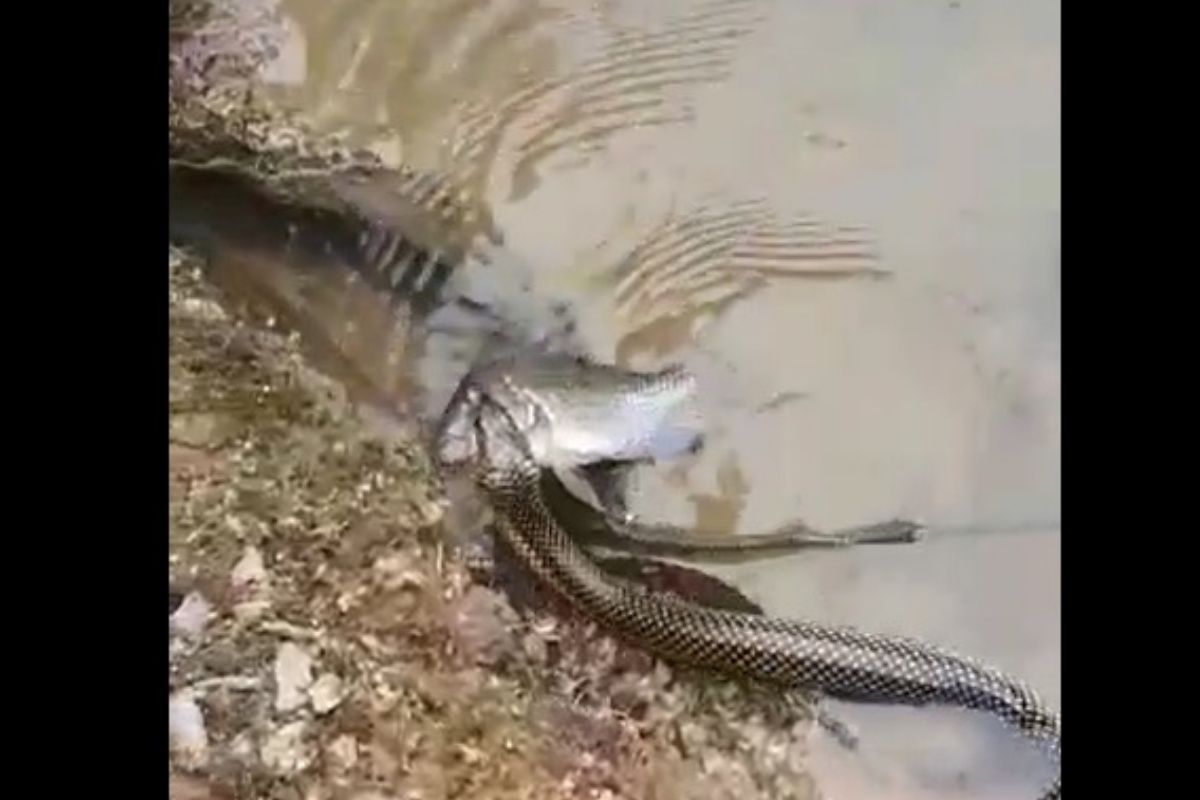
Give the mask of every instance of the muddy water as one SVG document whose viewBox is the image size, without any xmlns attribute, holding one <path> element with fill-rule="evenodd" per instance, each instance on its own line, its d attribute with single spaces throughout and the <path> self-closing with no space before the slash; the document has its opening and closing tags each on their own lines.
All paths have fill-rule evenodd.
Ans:
<svg viewBox="0 0 1200 800">
<path fill-rule="evenodd" d="M 576 300 L 582 334 L 594 353 L 640 367 L 679 359 L 695 365 L 712 397 L 713 438 L 693 461 L 640 475 L 633 511 L 738 533 L 797 516 L 831 528 L 903 514 L 933 525 L 930 540 L 917 546 L 807 555 L 724 569 L 771 610 L 938 639 L 1013 669 L 1059 700 L 1060 407 L 1059 304 L 1059 12 L 1057 4 L 1022 0 L 899 3 L 858 0 L 660 2 L 293 0 L 284 4 L 296 27 L 281 97 L 305 109 L 326 130 L 341 131 L 385 157 L 452 174 L 475 202 L 485 204 L 510 247 L 531 265 L 540 290 Z M 1006 750 L 983 722 L 915 712 L 839 709 L 861 732 L 867 752 L 854 758 L 818 743 L 818 768 L 827 792 L 840 797 L 1024 796 L 1026 757 Z"/>
</svg>

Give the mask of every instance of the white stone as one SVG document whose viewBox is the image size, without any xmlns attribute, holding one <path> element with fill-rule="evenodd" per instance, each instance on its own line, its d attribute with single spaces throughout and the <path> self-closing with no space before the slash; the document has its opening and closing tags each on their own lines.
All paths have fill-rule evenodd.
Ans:
<svg viewBox="0 0 1200 800">
<path fill-rule="evenodd" d="M 276 686 L 275 709 L 281 712 L 288 712 L 299 708 L 307 702 L 307 696 L 305 692 L 312 682 L 312 671 L 313 661 L 311 657 L 304 649 L 292 642 L 284 642 L 278 649 L 274 667 Z"/>
</svg>

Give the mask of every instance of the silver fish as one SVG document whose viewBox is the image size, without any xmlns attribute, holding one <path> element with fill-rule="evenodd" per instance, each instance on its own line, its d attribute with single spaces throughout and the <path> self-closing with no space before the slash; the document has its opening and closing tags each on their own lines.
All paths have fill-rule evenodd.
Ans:
<svg viewBox="0 0 1200 800">
<path fill-rule="evenodd" d="M 703 420 L 695 400 L 696 379 L 681 366 L 671 366 L 655 371 L 635 372 L 565 353 L 525 352 L 499 357 L 477 367 L 459 389 L 465 394 L 450 403 L 439 427 L 443 464 L 466 460 L 476 449 L 471 443 L 475 434 L 466 423 L 483 394 L 506 410 L 526 438 L 538 463 L 556 470 L 572 469 L 600 462 L 642 462 L 669 459 L 696 451 L 703 443 Z"/>
<path fill-rule="evenodd" d="M 627 469 L 635 463 L 670 459 L 701 447 L 704 440 L 694 375 L 680 365 L 649 372 L 630 371 L 560 351 L 540 347 L 494 352 L 467 373 L 444 410 L 434 434 L 434 453 L 441 467 L 454 474 L 479 463 L 485 443 L 478 421 L 485 405 L 500 411 L 519 434 L 537 465 L 554 473 L 568 493 L 601 514 L 596 524 L 577 527 L 582 538 L 625 551 L 738 559 L 768 552 L 781 553 L 807 547 L 840 547 L 862 544 L 910 543 L 920 538 L 922 526 L 912 521 L 896 519 L 829 532 L 817 530 L 800 520 L 792 520 L 766 532 L 730 536 L 695 531 L 664 523 L 650 523 L 634 519 L 625 506 Z"/>
</svg>

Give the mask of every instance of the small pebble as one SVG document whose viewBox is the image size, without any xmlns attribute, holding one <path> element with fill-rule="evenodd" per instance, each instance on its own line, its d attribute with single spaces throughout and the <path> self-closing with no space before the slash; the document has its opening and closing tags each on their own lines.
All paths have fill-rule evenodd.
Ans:
<svg viewBox="0 0 1200 800">
<path fill-rule="evenodd" d="M 201 448 L 212 445 L 219 440 L 222 427 L 228 425 L 227 421 L 217 414 L 207 413 L 196 413 L 192 414 L 178 414 L 172 417 L 170 424 L 172 440 L 184 445 Z"/>
<path fill-rule="evenodd" d="M 245 623 L 250 623 L 262 617 L 269 610 L 270 606 L 269 601 L 263 600 L 251 600 L 235 604 L 233 608 L 233 614 L 238 621 Z"/>
<path fill-rule="evenodd" d="M 373 566 L 373 571 L 382 589 L 389 591 L 411 588 L 418 588 L 425 583 L 425 577 L 419 568 L 415 564 L 412 558 L 403 554 L 393 554 L 377 559 Z"/>
<path fill-rule="evenodd" d="M 309 687 L 308 692 L 313 709 L 318 714 L 325 714 L 337 707 L 343 698 L 343 689 L 341 680 L 335 674 L 327 673 L 322 675 Z"/>
<path fill-rule="evenodd" d="M 242 557 L 234 567 L 231 574 L 231 581 L 233 588 L 237 591 L 243 591 L 263 586 L 268 578 L 261 552 L 253 546 L 246 546 Z"/>
<path fill-rule="evenodd" d="M 289 712 L 301 707 L 308 701 L 305 692 L 312 682 L 312 672 L 313 660 L 305 650 L 291 642 L 284 642 L 278 649 L 274 667 L 276 687 L 275 709 L 281 712 Z"/>
<path fill-rule="evenodd" d="M 289 775 L 305 769 L 311 761 L 312 757 L 309 746 L 304 739 L 307 727 L 307 723 L 301 719 L 284 725 L 273 731 L 262 744 L 259 755 L 265 767 L 279 775 Z"/>
<path fill-rule="evenodd" d="M 541 665 L 546 663 L 548 655 L 548 650 L 546 642 L 544 638 L 533 632 L 528 632 L 522 639 L 522 648 L 526 656 L 532 663 Z"/>
<path fill-rule="evenodd" d="M 253 738 L 248 732 L 241 732 L 230 743 L 228 747 L 229 754 L 244 764 L 250 764 L 255 757 L 255 750 Z"/>
<path fill-rule="evenodd" d="M 348 734 L 344 734 L 339 736 L 327 746 L 327 752 L 334 767 L 344 772 L 351 771 L 357 762 L 358 752 L 358 744 L 354 737 Z"/>
<path fill-rule="evenodd" d="M 172 695 L 169 702 L 169 734 L 171 749 L 179 764 L 188 769 L 195 769 L 204 765 L 207 761 L 209 744 L 202 711 L 195 701 L 193 694 L 185 690 Z"/>
<path fill-rule="evenodd" d="M 212 301 L 198 298 L 184 298 L 180 304 L 181 310 L 190 317 L 206 321 L 222 321 L 227 319 L 227 315 L 220 305 Z"/>
<path fill-rule="evenodd" d="M 260 628 L 265 632 L 275 634 L 282 637 L 295 640 L 314 640 L 320 638 L 320 631 L 293 624 L 282 620 L 264 621 Z"/>
<path fill-rule="evenodd" d="M 201 634 L 212 614 L 212 607 L 200 593 L 193 591 L 187 595 L 179 606 L 170 617 L 170 629 L 173 634 L 182 636 L 197 637 Z"/>
</svg>

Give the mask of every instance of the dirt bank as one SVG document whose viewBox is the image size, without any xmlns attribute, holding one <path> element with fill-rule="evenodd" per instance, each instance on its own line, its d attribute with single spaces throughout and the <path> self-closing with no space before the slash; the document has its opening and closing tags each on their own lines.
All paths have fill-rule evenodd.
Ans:
<svg viewBox="0 0 1200 800">
<path fill-rule="evenodd" d="M 296 341 L 233 319 L 193 260 L 174 250 L 170 256 L 170 501 L 172 797 L 302 800 L 333 798 L 811 798 L 803 769 L 805 719 L 723 682 L 675 679 L 671 670 L 550 612 L 516 614 L 503 596 L 472 582 L 444 535 L 445 501 L 422 448 L 393 434 L 386 442 L 360 417 L 339 386 L 305 365 Z"/>
</svg>

